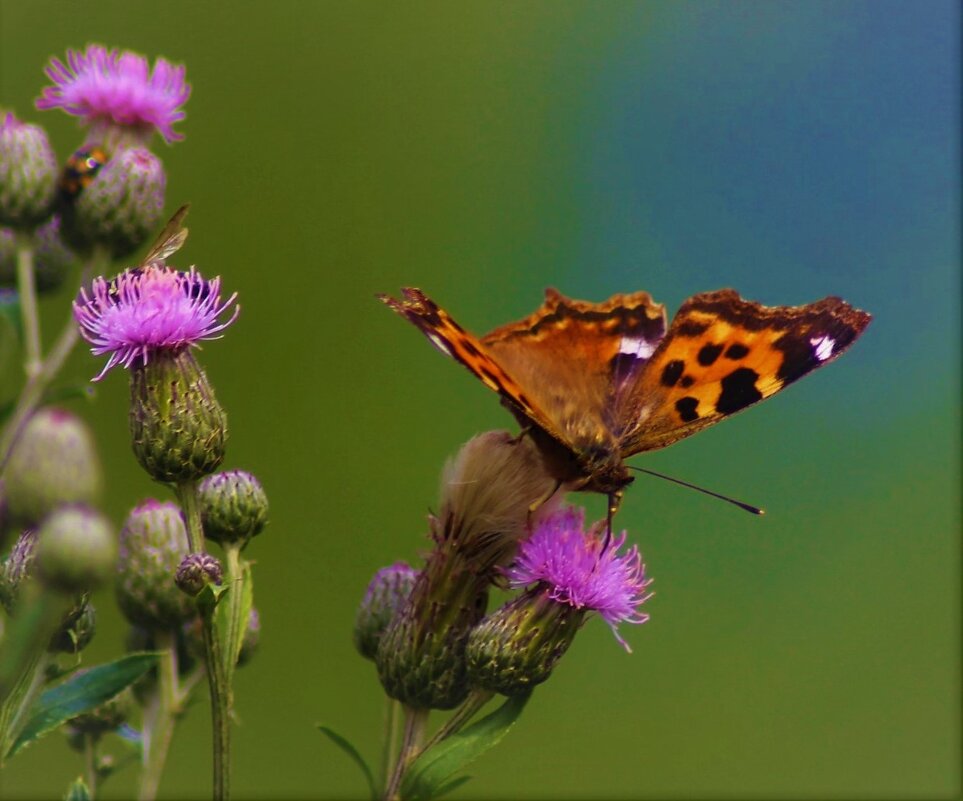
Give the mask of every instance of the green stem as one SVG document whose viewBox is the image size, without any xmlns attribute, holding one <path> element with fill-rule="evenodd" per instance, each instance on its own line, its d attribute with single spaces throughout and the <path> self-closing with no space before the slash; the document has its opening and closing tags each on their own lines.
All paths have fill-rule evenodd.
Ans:
<svg viewBox="0 0 963 801">
<path fill-rule="evenodd" d="M 203 630 L 205 649 L 208 661 L 208 675 L 212 712 L 214 776 L 214 801 L 224 801 L 230 797 L 230 728 L 229 689 L 224 671 L 224 666 L 214 628 L 213 611 L 203 616 Z"/>
<path fill-rule="evenodd" d="M 398 753 L 400 730 L 399 724 L 401 717 L 401 703 L 385 695 L 385 728 L 383 740 L 381 771 L 382 786 L 386 786 L 392 773 L 395 758 Z"/>
<path fill-rule="evenodd" d="M 177 718 L 181 710 L 182 697 L 178 685 L 178 665 L 176 643 L 173 632 L 160 630 L 155 633 L 157 647 L 163 654 L 159 664 L 156 706 L 150 724 L 149 731 L 145 731 L 145 765 L 141 774 L 137 797 L 139 801 L 153 801 L 156 797 Z"/>
<path fill-rule="evenodd" d="M 474 690 L 469 695 L 446 722 L 428 742 L 421 752 L 427 751 L 445 739 L 457 733 L 494 695 L 492 691 Z"/>
<path fill-rule="evenodd" d="M 79 338 L 79 331 L 71 309 L 64 326 L 47 355 L 40 363 L 35 373 L 29 371 L 13 411 L 0 434 L 0 473 L 6 464 L 16 440 L 25 424 L 40 402 L 47 387 L 59 372 Z M 81 273 L 80 286 L 86 284 L 93 270 L 103 265 L 103 255 L 97 253 Z M 25 312 L 25 332 L 28 325 Z"/>
<path fill-rule="evenodd" d="M 178 484 L 175 489 L 178 500 L 183 510 L 186 519 L 189 549 L 190 553 L 204 553 L 204 538 L 197 492 L 198 484 L 196 480 L 191 479 Z"/>
<path fill-rule="evenodd" d="M 399 801 L 401 783 L 406 771 L 420 752 L 424 738 L 430 709 L 410 707 L 404 704 L 405 720 L 404 733 L 400 753 L 384 795 L 385 801 Z"/>
<path fill-rule="evenodd" d="M 201 609 L 205 655 L 211 702 L 213 741 L 214 798 L 219 801 L 229 798 L 230 774 L 230 704 L 231 690 L 215 626 L 215 607 Z M 190 553 L 204 553 L 204 536 L 201 522 L 196 480 L 188 480 L 177 485 L 175 489 L 186 520 Z"/>
<path fill-rule="evenodd" d="M 25 355 L 24 368 L 28 380 L 39 373 L 41 366 L 41 342 L 39 316 L 36 289 L 32 243 L 27 235 L 18 236 L 17 249 L 17 276 L 21 315 L 23 323 Z"/>
<path fill-rule="evenodd" d="M 84 754 L 85 776 L 88 792 L 88 797 L 92 800 L 96 797 L 97 783 L 97 736 L 88 733 L 84 735 Z"/>
</svg>

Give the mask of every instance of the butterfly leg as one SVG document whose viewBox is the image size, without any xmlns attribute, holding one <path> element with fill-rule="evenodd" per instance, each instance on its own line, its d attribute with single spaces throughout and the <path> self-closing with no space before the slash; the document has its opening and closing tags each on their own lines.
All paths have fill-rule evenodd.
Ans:
<svg viewBox="0 0 963 801">
<path fill-rule="evenodd" d="M 550 491 L 545 494 L 528 506 L 527 527 L 530 532 L 532 528 L 532 522 L 533 516 L 536 511 L 553 497 L 562 485 L 563 481 L 556 480 Z"/>
<path fill-rule="evenodd" d="M 624 494 L 621 490 L 608 494 L 608 503 L 606 531 L 604 543 L 604 547 L 607 547 L 612 537 L 612 522 L 615 515 L 620 507 Z"/>
</svg>

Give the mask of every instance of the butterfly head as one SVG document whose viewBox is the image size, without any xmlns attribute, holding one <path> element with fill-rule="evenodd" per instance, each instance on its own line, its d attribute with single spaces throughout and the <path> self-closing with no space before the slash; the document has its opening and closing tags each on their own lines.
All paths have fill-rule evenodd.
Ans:
<svg viewBox="0 0 963 801">
<path fill-rule="evenodd" d="M 587 480 L 584 489 L 612 495 L 620 491 L 634 480 L 623 462 L 618 444 L 610 437 L 596 435 L 574 444 L 579 466 Z"/>
</svg>

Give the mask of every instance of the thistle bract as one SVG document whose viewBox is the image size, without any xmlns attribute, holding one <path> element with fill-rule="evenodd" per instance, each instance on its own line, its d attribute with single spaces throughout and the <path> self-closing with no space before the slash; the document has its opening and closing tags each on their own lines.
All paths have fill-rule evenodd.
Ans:
<svg viewBox="0 0 963 801">
<path fill-rule="evenodd" d="M 0 224 L 23 230 L 30 229 L 42 222 L 52 213 L 56 195 L 56 187 L 59 170 L 56 158 L 45 131 L 39 126 L 20 122 L 11 112 L 0 120 Z"/>
<path fill-rule="evenodd" d="M 144 145 L 155 130 L 169 143 L 181 139 L 182 135 L 174 131 L 173 125 L 185 117 L 182 107 L 190 95 L 190 87 L 185 78 L 185 66 L 172 64 L 164 58 L 157 58 L 152 71 L 145 56 L 128 51 L 120 52 L 92 43 L 84 51 L 68 49 L 65 62 L 52 57 L 45 71 L 53 85 L 45 87 L 36 102 L 37 108 L 42 110 L 59 108 L 71 115 L 78 117 L 98 135 L 111 134 L 116 138 L 125 134 Z"/>
</svg>

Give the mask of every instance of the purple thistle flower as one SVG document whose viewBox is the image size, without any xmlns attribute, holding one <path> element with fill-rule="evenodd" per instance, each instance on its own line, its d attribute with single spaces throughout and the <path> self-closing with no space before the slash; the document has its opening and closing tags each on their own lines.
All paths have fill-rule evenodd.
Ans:
<svg viewBox="0 0 963 801">
<path fill-rule="evenodd" d="M 45 87 L 35 106 L 42 110 L 61 108 L 67 113 L 81 118 L 88 124 L 104 124 L 144 130 L 149 134 L 154 129 L 169 143 L 182 139 L 183 135 L 173 131 L 173 125 L 186 117 L 181 108 L 190 95 L 190 86 L 185 80 L 185 68 L 158 57 L 151 72 L 146 57 L 129 51 L 108 50 L 105 46 L 90 44 L 85 51 L 67 50 L 66 63 L 53 56 L 44 72 L 55 85 Z"/>
<path fill-rule="evenodd" d="M 236 300 L 237 292 L 222 303 L 220 296 L 220 277 L 207 281 L 192 267 L 188 273 L 155 263 L 143 268 L 129 269 L 110 282 L 100 276 L 94 280 L 89 290 L 82 288 L 73 304 L 74 315 L 83 337 L 93 345 L 91 352 L 98 356 L 110 353 L 107 363 L 95 380 L 100 380 L 110 369 L 119 364 L 128 368 L 146 364 L 152 352 L 161 351 L 177 352 L 197 345 L 200 340 L 220 339 L 219 333 L 233 323 L 241 308 L 236 304 L 229 319 L 223 322 L 218 320 Z"/>
<path fill-rule="evenodd" d="M 632 546 L 623 556 L 617 553 L 626 540 L 626 532 L 606 543 L 596 527 L 584 531 L 584 509 L 570 507 L 540 520 L 532 535 L 522 543 L 515 561 L 504 573 L 512 587 L 519 588 L 538 582 L 544 585 L 551 600 L 577 608 L 595 611 L 609 624 L 618 642 L 628 651 L 632 651 L 618 633 L 617 625 L 622 622 L 643 624 L 650 617 L 638 609 L 652 594 L 645 591 L 652 580 L 645 577 L 644 567 L 637 546 Z"/>
</svg>

